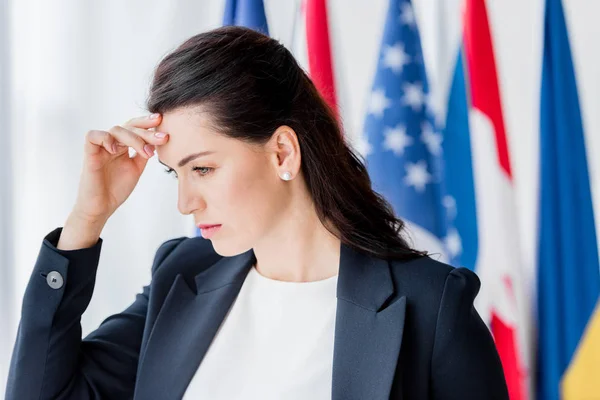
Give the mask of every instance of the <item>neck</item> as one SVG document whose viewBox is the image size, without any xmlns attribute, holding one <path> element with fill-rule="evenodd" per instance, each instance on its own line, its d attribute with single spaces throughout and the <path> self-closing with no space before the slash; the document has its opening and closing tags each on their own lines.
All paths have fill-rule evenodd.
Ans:
<svg viewBox="0 0 600 400">
<path fill-rule="evenodd" d="M 319 219 L 312 205 L 294 206 L 288 208 L 285 218 L 266 235 L 253 249 L 257 260 L 256 269 L 261 275 L 274 280 L 297 282 L 308 282 L 326 279 L 337 275 L 339 271 L 340 251 L 341 244 L 339 239 L 326 229 Z"/>
</svg>

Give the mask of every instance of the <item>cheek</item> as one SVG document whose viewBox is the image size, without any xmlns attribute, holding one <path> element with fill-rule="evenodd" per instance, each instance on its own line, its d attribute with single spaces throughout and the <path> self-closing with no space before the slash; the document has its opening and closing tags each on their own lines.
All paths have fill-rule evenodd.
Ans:
<svg viewBox="0 0 600 400">
<path fill-rule="evenodd" d="M 268 227 L 281 211 L 281 195 L 277 194 L 278 186 L 276 177 L 272 176 L 266 166 L 256 165 L 252 168 L 240 168 L 234 173 L 228 174 L 226 182 L 219 192 L 218 198 L 214 199 L 224 221 L 237 232 L 251 236 L 260 235 Z"/>
</svg>

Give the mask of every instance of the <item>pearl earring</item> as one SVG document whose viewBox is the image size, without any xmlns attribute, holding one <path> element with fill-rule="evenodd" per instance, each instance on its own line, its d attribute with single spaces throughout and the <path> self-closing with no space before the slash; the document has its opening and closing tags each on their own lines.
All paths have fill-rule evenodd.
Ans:
<svg viewBox="0 0 600 400">
<path fill-rule="evenodd" d="M 289 172 L 285 172 L 281 175 L 281 179 L 285 180 L 286 181 L 287 181 L 291 180 L 292 176 L 291 178 L 291 173 Z"/>
</svg>

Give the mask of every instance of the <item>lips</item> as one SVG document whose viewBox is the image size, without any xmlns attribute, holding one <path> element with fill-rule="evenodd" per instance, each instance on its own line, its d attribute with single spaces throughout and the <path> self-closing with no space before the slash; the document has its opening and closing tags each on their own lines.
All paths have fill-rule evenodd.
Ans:
<svg viewBox="0 0 600 400">
<path fill-rule="evenodd" d="M 221 225 L 219 224 L 197 224 L 196 226 L 200 229 L 206 229 L 216 227 Z"/>
<path fill-rule="evenodd" d="M 220 229 L 221 225 L 203 225 L 201 224 L 197 226 L 200 227 L 201 234 L 203 238 L 208 239 L 212 238 Z"/>
</svg>

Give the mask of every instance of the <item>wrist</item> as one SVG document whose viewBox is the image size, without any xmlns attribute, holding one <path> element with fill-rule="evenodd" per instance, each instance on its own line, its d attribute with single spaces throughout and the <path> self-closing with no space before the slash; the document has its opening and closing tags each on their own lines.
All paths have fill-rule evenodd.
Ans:
<svg viewBox="0 0 600 400">
<path fill-rule="evenodd" d="M 65 225 L 69 223 L 77 226 L 86 227 L 94 229 L 99 229 L 101 230 L 106 223 L 109 217 L 99 216 L 88 216 L 75 210 L 72 210 L 67 219 Z"/>
<path fill-rule="evenodd" d="M 57 245 L 57 249 L 64 250 L 73 250 L 91 247 L 96 244 L 101 234 L 103 228 L 107 220 L 103 218 L 87 218 L 75 213 L 71 213 L 67 219 L 64 225 Z"/>
</svg>

